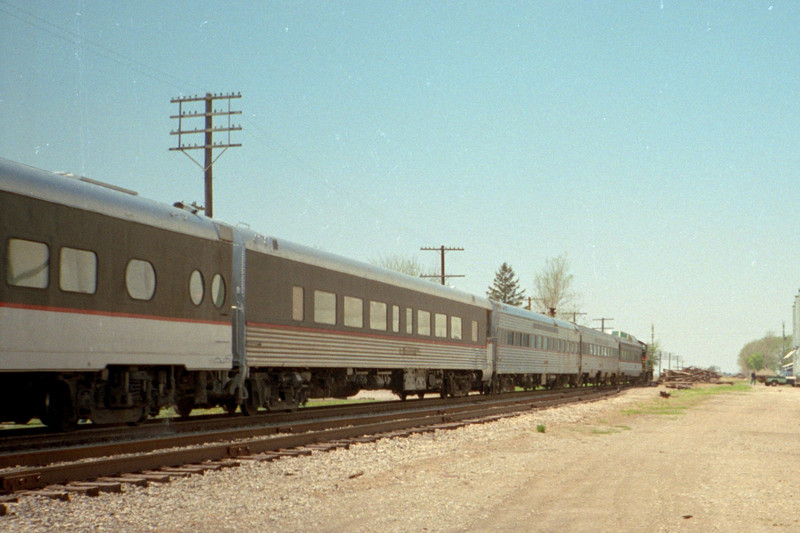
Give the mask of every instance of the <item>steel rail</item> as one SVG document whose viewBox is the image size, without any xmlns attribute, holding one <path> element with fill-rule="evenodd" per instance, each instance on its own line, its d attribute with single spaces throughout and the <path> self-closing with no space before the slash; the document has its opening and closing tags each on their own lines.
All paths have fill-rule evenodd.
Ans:
<svg viewBox="0 0 800 533">
<path fill-rule="evenodd" d="M 16 465 L 0 472 L 0 492 L 7 493 L 75 482 L 211 461 L 232 460 L 242 457 L 367 436 L 402 431 L 408 433 L 475 422 L 485 422 L 524 411 L 572 402 L 597 400 L 617 393 L 617 391 L 577 389 L 532 397 L 473 402 L 442 408 L 438 406 L 423 406 L 419 409 L 410 409 L 412 403 L 392 402 L 407 407 L 404 411 L 362 416 L 300 422 L 291 425 L 243 428 L 122 443 L 5 455 L 1 466 Z"/>
</svg>

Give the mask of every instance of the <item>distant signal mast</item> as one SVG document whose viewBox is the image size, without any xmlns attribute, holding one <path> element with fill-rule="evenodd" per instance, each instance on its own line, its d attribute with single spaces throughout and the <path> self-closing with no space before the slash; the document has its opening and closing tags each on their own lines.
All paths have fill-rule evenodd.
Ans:
<svg viewBox="0 0 800 533">
<path fill-rule="evenodd" d="M 231 122 L 232 115 L 241 115 L 242 111 L 231 110 L 231 100 L 235 98 L 241 98 L 241 93 L 219 94 L 208 93 L 204 96 L 197 96 L 181 98 L 174 98 L 170 101 L 179 105 L 178 114 L 169 118 L 178 120 L 178 129 L 171 131 L 171 135 L 178 135 L 178 146 L 169 148 L 170 151 L 181 151 L 204 171 L 205 181 L 205 213 L 209 218 L 213 218 L 213 164 L 228 148 L 241 147 L 241 143 L 231 143 L 231 131 L 241 131 L 241 125 L 236 125 Z M 203 134 L 205 141 L 201 144 L 189 144 L 184 137 Z M 204 165 L 196 160 L 189 152 L 191 150 L 204 150 Z M 213 137 L 214 133 L 227 133 L 227 140 L 215 143 Z M 215 100 L 227 100 L 227 109 L 214 109 Z M 227 118 L 227 125 L 214 127 L 214 117 Z M 204 111 L 198 110 L 198 102 L 204 102 Z M 220 153 L 214 158 L 213 149 L 223 149 Z M 203 127 L 199 127 L 198 119 L 204 119 Z M 185 109 L 184 104 L 188 104 L 189 110 Z"/>
</svg>

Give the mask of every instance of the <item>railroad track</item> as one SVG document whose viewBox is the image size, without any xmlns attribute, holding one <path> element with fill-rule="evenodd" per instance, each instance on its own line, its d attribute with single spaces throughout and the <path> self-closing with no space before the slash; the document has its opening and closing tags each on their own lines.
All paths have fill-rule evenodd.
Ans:
<svg viewBox="0 0 800 533">
<path fill-rule="evenodd" d="M 619 389 L 581 388 L 495 396 L 471 396 L 455 400 L 419 400 L 411 402 L 382 402 L 355 406 L 306 409 L 293 413 L 240 419 L 239 425 L 228 428 L 231 418 L 212 425 L 209 420 L 187 421 L 184 428 L 169 435 L 150 435 L 151 429 L 132 428 L 139 437 L 123 441 L 103 441 L 103 428 L 94 436 L 99 442 L 34 450 L 17 450 L 0 453 L 0 494 L 13 499 L 20 493 L 33 490 L 46 496 L 68 499 L 70 493 L 96 494 L 102 491 L 120 491 L 125 483 L 144 485 L 153 482 L 165 482 L 172 478 L 238 465 L 241 461 L 272 460 L 280 457 L 301 455 L 348 446 L 353 443 L 407 435 L 440 429 L 451 429 L 472 423 L 485 422 L 531 410 L 567 403 L 597 400 L 616 394 Z M 192 424 L 210 426 L 203 429 L 191 428 Z"/>
</svg>

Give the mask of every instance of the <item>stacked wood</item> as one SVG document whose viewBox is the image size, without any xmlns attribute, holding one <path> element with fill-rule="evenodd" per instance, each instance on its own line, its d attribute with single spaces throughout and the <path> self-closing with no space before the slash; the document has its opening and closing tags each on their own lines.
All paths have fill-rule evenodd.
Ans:
<svg viewBox="0 0 800 533">
<path fill-rule="evenodd" d="M 708 370 L 692 367 L 688 367 L 681 370 L 668 370 L 662 371 L 658 381 L 659 384 L 664 384 L 666 387 L 680 389 L 691 388 L 694 383 L 711 383 L 718 384 L 730 382 L 721 382 L 719 373 Z"/>
</svg>

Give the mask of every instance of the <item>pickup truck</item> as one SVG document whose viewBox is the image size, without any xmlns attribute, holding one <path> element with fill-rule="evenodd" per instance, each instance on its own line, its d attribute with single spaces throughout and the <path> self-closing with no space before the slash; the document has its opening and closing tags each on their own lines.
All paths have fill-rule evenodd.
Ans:
<svg viewBox="0 0 800 533">
<path fill-rule="evenodd" d="M 774 375 L 776 376 L 764 376 L 763 382 L 766 386 L 770 386 L 787 385 L 794 386 L 795 382 L 794 376 L 785 377 L 787 376 Z"/>
</svg>

